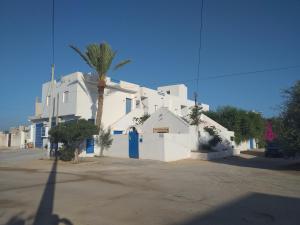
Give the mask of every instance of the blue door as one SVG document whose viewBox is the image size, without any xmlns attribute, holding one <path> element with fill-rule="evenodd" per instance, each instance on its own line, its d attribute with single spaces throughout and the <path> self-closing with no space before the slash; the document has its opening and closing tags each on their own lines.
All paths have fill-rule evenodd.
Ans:
<svg viewBox="0 0 300 225">
<path fill-rule="evenodd" d="M 127 115 L 130 111 L 131 113 L 132 103 L 132 99 L 128 98 L 126 98 L 126 113 Z"/>
<path fill-rule="evenodd" d="M 94 140 L 92 137 L 91 139 L 87 139 L 86 142 L 86 153 L 94 153 Z"/>
<path fill-rule="evenodd" d="M 138 140 L 139 138 L 139 134 L 134 130 L 135 131 L 130 131 L 129 134 L 129 157 L 132 158 L 139 158 L 139 144 Z"/>
<path fill-rule="evenodd" d="M 43 146 L 42 134 L 44 127 L 43 128 L 43 123 L 37 123 L 35 126 L 35 147 L 38 148 L 42 148 Z"/>
<path fill-rule="evenodd" d="M 254 143 L 253 138 L 250 138 L 249 142 L 250 140 L 250 149 L 254 149 Z"/>
</svg>

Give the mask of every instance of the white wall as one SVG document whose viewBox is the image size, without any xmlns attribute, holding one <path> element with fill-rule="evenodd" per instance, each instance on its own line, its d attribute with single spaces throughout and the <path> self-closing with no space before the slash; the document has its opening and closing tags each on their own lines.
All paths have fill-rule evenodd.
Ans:
<svg viewBox="0 0 300 225">
<path fill-rule="evenodd" d="M 164 161 L 168 162 L 170 161 L 174 161 L 183 159 L 190 158 L 191 149 L 190 146 L 189 138 L 189 134 L 163 134 L 164 136 Z"/>
<path fill-rule="evenodd" d="M 129 146 L 128 135 L 126 134 L 121 134 L 119 135 L 113 135 L 113 141 L 111 147 L 103 152 L 105 156 L 117 157 L 124 158 L 128 158 L 129 156 Z M 94 153 L 95 154 L 86 154 L 86 152 L 85 151 L 79 156 L 86 157 L 84 156 L 89 156 L 100 155 L 100 147 L 96 141 L 95 140 Z M 85 150 L 85 146 L 84 145 L 84 150 Z"/>
<path fill-rule="evenodd" d="M 144 134 L 145 133 L 153 133 L 153 129 L 156 128 L 168 127 L 169 129 L 169 133 L 189 133 L 189 125 L 172 113 L 170 111 L 169 113 L 167 108 L 160 108 L 158 111 L 151 115 L 151 117 L 145 121 L 141 128 Z"/>
<path fill-rule="evenodd" d="M 238 151 L 242 151 L 251 150 L 250 145 L 250 138 L 249 140 L 243 141 L 239 144 L 237 144 L 235 145 L 235 149 L 240 150 Z M 257 140 L 253 139 L 253 147 L 255 150 L 256 146 L 256 141 Z"/>
<path fill-rule="evenodd" d="M 112 132 L 114 130 L 118 130 L 127 131 L 130 126 L 135 126 L 135 124 L 133 120 L 134 117 L 139 117 L 143 116 L 144 113 L 142 109 L 137 109 L 137 108 L 132 111 L 124 116 L 116 122 L 111 125 Z"/>
<path fill-rule="evenodd" d="M 163 161 L 172 161 L 184 159 L 189 158 L 190 154 L 190 150 L 188 140 L 188 134 L 143 134 L 138 137 L 143 141 L 139 142 L 139 159 L 147 159 Z M 125 158 L 129 158 L 129 142 L 127 133 L 120 135 L 113 135 L 113 141 L 112 145 L 109 149 L 104 151 L 105 156 Z M 90 156 L 99 155 L 100 151 L 100 147 L 95 143 L 95 154 L 87 154 L 84 152 L 80 155 L 83 157 Z"/>
<path fill-rule="evenodd" d="M 168 90 L 171 93 L 168 95 L 177 96 L 185 100 L 187 99 L 187 87 L 183 84 L 180 84 L 176 85 L 162 86 L 157 88 L 158 91 L 162 91 L 166 93 L 167 93 Z"/>
<path fill-rule="evenodd" d="M 149 133 L 141 136 L 140 138 L 142 138 L 142 142 L 139 142 L 139 157 L 142 159 L 150 159 L 154 160 L 165 161 L 164 150 L 164 136 L 159 134 L 149 134 Z"/>
</svg>

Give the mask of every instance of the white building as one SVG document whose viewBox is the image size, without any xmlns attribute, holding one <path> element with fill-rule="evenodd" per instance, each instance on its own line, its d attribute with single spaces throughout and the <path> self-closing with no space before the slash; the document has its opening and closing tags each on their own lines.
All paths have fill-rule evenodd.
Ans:
<svg viewBox="0 0 300 225">
<path fill-rule="evenodd" d="M 107 80 L 107 86 L 104 93 L 104 101 L 102 121 L 104 128 L 111 127 L 114 137 L 113 145 L 107 154 L 111 156 L 141 158 L 148 159 L 156 159 L 164 161 L 171 161 L 185 158 L 189 158 L 191 150 L 198 148 L 198 132 L 204 134 L 202 126 L 197 130 L 184 121 L 188 116 L 191 107 L 194 106 L 194 101 L 187 98 L 187 87 L 183 84 L 165 86 L 159 87 L 155 90 L 132 83 L 114 80 L 108 77 Z M 81 118 L 94 121 L 96 117 L 97 107 L 97 76 L 89 74 L 84 74 L 80 72 L 76 72 L 63 77 L 59 81 L 55 81 L 52 90 L 53 101 L 50 100 L 51 82 L 43 83 L 42 90 L 42 97 L 41 102 L 36 101 L 36 110 L 35 115 L 29 118 L 33 123 L 33 132 L 35 147 L 42 147 L 46 145 L 49 115 L 53 115 L 53 124 L 70 120 Z M 233 144 L 231 140 L 235 133 L 228 130 L 206 116 L 202 114 L 203 126 L 214 126 L 226 142 L 226 147 L 230 148 Z M 93 156 L 99 152 L 99 146 L 94 146 L 93 142 L 87 141 L 82 156 Z M 147 114 L 152 116 L 141 126 L 135 126 L 134 117 L 139 117 Z M 138 134 L 134 136 L 135 142 L 130 142 L 132 133 L 128 131 L 134 126 L 138 129 Z M 209 111 L 209 106 L 205 104 L 201 104 L 203 111 Z M 203 142 L 209 138 L 204 135 L 202 135 Z M 217 147 L 223 149 L 224 143 Z M 132 152 L 132 146 L 134 146 L 136 152 Z"/>
<path fill-rule="evenodd" d="M 102 123 L 104 127 L 110 126 L 115 132 L 125 132 L 133 121 L 133 117 L 141 116 L 146 113 L 151 114 L 162 107 L 166 107 L 175 114 L 182 117 L 187 116 L 190 107 L 194 105 L 194 101 L 187 99 L 187 87 L 183 84 L 158 87 L 157 90 L 148 88 L 135 84 L 123 81 L 115 81 L 108 77 L 107 84 L 104 95 L 104 102 L 102 119 Z M 44 83 L 42 86 L 42 98 L 41 102 L 36 102 L 36 110 L 35 115 L 29 118 L 35 125 L 35 143 L 36 147 L 42 147 L 42 138 L 47 136 L 47 123 L 49 119 L 49 115 L 53 115 L 53 123 L 66 121 L 81 118 L 92 120 L 96 119 L 97 103 L 97 76 L 89 74 L 84 74 L 80 72 L 76 72 L 63 77 L 58 81 L 54 81 L 54 86 L 52 90 L 53 102 L 50 101 L 51 82 Z M 203 110 L 209 110 L 209 105 L 202 104 Z"/>
</svg>

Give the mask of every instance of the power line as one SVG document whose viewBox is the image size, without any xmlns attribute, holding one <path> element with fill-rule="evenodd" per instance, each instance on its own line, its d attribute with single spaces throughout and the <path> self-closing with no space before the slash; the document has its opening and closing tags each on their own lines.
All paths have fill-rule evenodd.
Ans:
<svg viewBox="0 0 300 225">
<path fill-rule="evenodd" d="M 55 55 L 54 48 L 55 50 L 54 45 L 54 36 L 55 38 L 54 33 L 55 28 L 54 30 L 55 27 L 54 26 L 55 19 L 54 21 L 55 16 L 54 18 L 55 14 L 54 16 L 55 10 L 54 11 L 55 5 L 55 0 L 53 0 L 52 3 L 52 65 L 54 65 L 54 53 Z"/>
<path fill-rule="evenodd" d="M 242 72 L 227 74 L 212 76 L 211 76 L 204 77 L 200 80 L 222 79 L 220 78 L 234 77 L 250 75 L 259 73 L 270 72 L 285 70 L 291 69 L 300 68 L 300 65 L 294 65 L 296 66 L 283 67 L 267 69 L 252 71 L 246 72 Z"/>
<path fill-rule="evenodd" d="M 202 38 L 203 22 L 203 14 L 204 0 L 202 0 L 201 3 L 201 19 L 200 23 L 199 38 L 199 42 L 198 55 L 198 59 L 197 74 L 196 89 L 196 93 L 198 93 L 199 87 L 200 68 L 201 60 L 201 56 L 202 42 Z"/>
<path fill-rule="evenodd" d="M 199 81 L 201 80 L 205 81 L 206 80 L 219 79 L 223 79 L 232 77 L 247 76 L 247 75 L 250 76 L 259 73 L 271 72 L 280 71 L 291 69 L 295 69 L 300 68 L 300 65 L 293 65 L 295 66 L 291 66 L 274 68 L 259 70 L 243 72 L 231 73 L 227 74 L 223 74 L 211 76 L 207 76 L 200 79 L 199 77 Z M 149 84 L 156 85 L 162 84 L 187 83 L 194 82 L 198 80 L 198 78 L 192 78 L 194 79 L 180 80 L 164 82 L 153 82 Z M 269 74 L 264 74 L 267 75 L 271 75 Z"/>
</svg>

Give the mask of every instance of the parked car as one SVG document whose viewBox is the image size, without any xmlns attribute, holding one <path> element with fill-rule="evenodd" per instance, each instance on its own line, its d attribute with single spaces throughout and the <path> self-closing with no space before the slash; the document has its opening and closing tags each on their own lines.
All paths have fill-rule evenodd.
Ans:
<svg viewBox="0 0 300 225">
<path fill-rule="evenodd" d="M 283 151 L 278 147 L 280 146 L 276 143 L 272 142 L 273 143 L 268 143 L 265 151 L 265 157 L 267 157 L 280 158 L 284 156 L 284 155 Z"/>
</svg>

